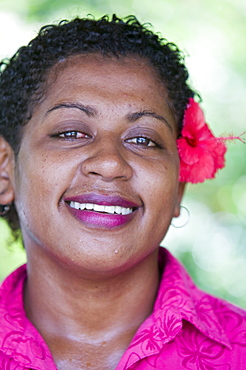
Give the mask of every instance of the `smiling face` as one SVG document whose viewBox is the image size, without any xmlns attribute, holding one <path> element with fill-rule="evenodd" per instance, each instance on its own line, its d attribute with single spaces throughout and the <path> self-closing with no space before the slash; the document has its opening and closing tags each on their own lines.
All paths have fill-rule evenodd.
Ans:
<svg viewBox="0 0 246 370">
<path fill-rule="evenodd" d="M 155 251 L 166 232 L 173 216 L 178 214 L 182 190 L 178 185 L 179 160 L 176 145 L 177 133 L 175 119 L 167 103 L 165 90 L 153 71 L 145 61 L 133 58 L 118 59 L 102 57 L 95 55 L 73 57 L 60 64 L 50 75 L 44 100 L 35 108 L 32 118 L 25 127 L 16 165 L 14 184 L 16 206 L 19 216 L 27 253 L 34 253 L 35 250 L 59 263 L 82 270 L 112 272 L 127 269 Z"/>
</svg>

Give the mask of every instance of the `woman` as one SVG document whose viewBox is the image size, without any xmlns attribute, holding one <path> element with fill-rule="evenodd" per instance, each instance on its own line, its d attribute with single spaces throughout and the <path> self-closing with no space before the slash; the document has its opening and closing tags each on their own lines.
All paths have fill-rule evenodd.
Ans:
<svg viewBox="0 0 246 370">
<path fill-rule="evenodd" d="M 193 99 L 195 94 L 187 83 L 188 74 L 178 49 L 139 24 L 133 16 L 122 21 L 114 16 L 110 21 L 106 16 L 97 21 L 90 19 L 78 19 L 42 29 L 36 38 L 23 48 L 2 68 L 1 83 L 0 160 L 0 201 L 2 213 L 14 230 L 20 225 L 28 262 L 8 277 L 1 286 L 0 321 L 0 369 L 108 369 L 243 369 L 246 358 L 246 315 L 244 311 L 198 290 L 180 264 L 166 250 L 158 248 L 173 218 L 179 216 L 185 182 L 198 182 L 214 177 L 216 171 L 224 166 L 225 143 L 214 137 L 206 124 L 200 107 Z"/>
</svg>

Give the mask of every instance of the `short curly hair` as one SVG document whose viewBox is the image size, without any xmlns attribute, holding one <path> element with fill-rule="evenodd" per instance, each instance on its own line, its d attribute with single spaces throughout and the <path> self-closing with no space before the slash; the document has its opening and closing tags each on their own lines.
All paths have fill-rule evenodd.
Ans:
<svg viewBox="0 0 246 370">
<path fill-rule="evenodd" d="M 112 57 L 137 56 L 146 59 L 157 73 L 163 82 L 167 91 L 170 104 L 175 115 L 179 127 L 181 130 L 183 114 L 189 98 L 194 96 L 195 92 L 190 87 L 188 83 L 188 72 L 184 64 L 184 57 L 176 45 L 164 39 L 150 30 L 149 24 L 141 24 L 134 15 L 121 19 L 115 15 L 105 16 L 97 20 L 92 17 L 82 18 L 78 17 L 70 21 L 64 20 L 56 25 L 48 25 L 41 28 L 37 36 L 26 46 L 21 47 L 13 57 L 0 63 L 0 135 L 6 139 L 17 156 L 20 144 L 22 128 L 32 118 L 32 110 L 45 93 L 45 84 L 49 70 L 58 62 L 71 56 L 79 54 L 98 53 L 102 55 Z M 13 204 L 11 210 L 5 217 L 13 231 L 19 229 L 18 215 Z"/>
</svg>

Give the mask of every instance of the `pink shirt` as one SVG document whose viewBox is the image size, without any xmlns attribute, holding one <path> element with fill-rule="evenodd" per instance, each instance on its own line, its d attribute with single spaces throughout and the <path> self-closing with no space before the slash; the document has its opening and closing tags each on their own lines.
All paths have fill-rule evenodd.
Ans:
<svg viewBox="0 0 246 370">
<path fill-rule="evenodd" d="M 181 264 L 167 251 L 167 250 L 160 248 L 160 264 L 164 270 L 153 312 L 140 327 L 118 365 L 116 370 L 131 369 L 141 370 L 145 369 L 178 370 L 182 369 L 219 370 L 246 370 L 246 312 L 242 309 L 236 307 L 231 304 L 211 296 L 199 290 L 194 284 Z M 50 351 L 46 344 L 38 332 L 26 317 L 23 305 L 23 287 L 26 277 L 26 267 L 22 266 L 10 275 L 3 283 L 0 289 L 0 370 L 21 370 L 25 369 L 56 370 Z"/>
</svg>

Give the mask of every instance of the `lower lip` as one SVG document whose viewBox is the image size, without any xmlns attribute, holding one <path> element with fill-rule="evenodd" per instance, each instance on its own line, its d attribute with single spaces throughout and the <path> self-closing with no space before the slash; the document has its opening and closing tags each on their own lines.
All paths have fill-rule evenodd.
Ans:
<svg viewBox="0 0 246 370">
<path fill-rule="evenodd" d="M 107 229 L 113 229 L 121 226 L 131 221 L 134 215 L 134 212 L 131 213 L 126 215 L 110 214 L 97 212 L 93 211 L 83 210 L 78 210 L 69 206 L 68 205 L 70 213 L 76 218 L 88 226 L 96 228 Z"/>
</svg>

